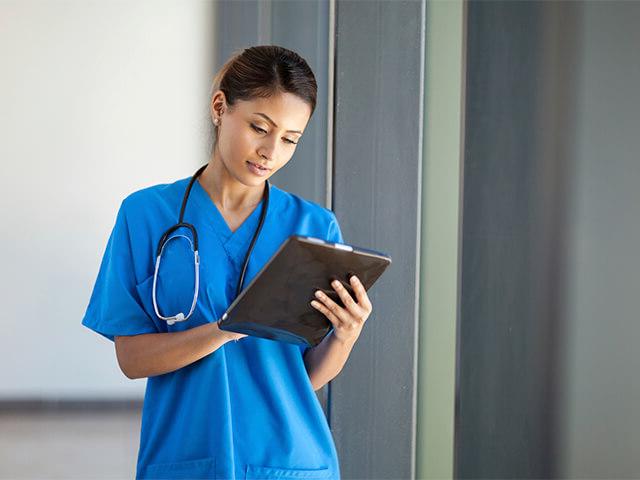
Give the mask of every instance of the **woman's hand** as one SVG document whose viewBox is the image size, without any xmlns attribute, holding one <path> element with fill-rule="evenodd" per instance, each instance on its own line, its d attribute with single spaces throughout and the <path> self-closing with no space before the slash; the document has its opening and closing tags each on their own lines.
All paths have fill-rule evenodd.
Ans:
<svg viewBox="0 0 640 480">
<path fill-rule="evenodd" d="M 249 335 L 246 334 L 238 333 L 230 331 L 223 330 L 219 328 L 219 321 L 215 322 L 217 326 L 217 329 L 219 333 L 227 342 L 232 340 L 237 341 Z"/>
<path fill-rule="evenodd" d="M 350 283 L 354 290 L 357 298 L 357 303 L 342 284 L 338 280 L 334 280 L 331 284 L 334 289 L 338 294 L 342 302 L 346 308 L 340 306 L 319 290 L 315 292 L 316 300 L 312 301 L 311 305 L 324 314 L 333 325 L 334 329 L 333 334 L 337 339 L 343 342 L 355 342 L 359 336 L 364 325 L 372 310 L 372 306 L 369 300 L 366 290 L 356 275 L 350 276 Z"/>
</svg>

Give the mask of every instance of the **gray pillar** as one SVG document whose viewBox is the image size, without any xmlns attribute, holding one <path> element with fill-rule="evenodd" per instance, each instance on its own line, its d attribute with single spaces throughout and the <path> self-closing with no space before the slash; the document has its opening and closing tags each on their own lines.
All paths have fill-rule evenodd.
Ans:
<svg viewBox="0 0 640 480">
<path fill-rule="evenodd" d="M 567 161 L 564 149 L 575 73 L 571 48 L 574 4 L 549 2 L 504 2 L 468 2 L 462 253 L 454 477 L 459 478 L 551 478 L 557 470 L 557 388 L 558 356 L 564 327 L 561 309 L 566 205 Z"/>
<path fill-rule="evenodd" d="M 336 80 L 334 174 L 334 207 L 346 240 L 350 243 L 384 251 L 392 256 L 393 264 L 369 293 L 374 309 L 344 369 L 331 384 L 330 420 L 340 455 L 343 478 L 377 479 L 382 478 L 404 479 L 413 478 L 415 470 L 416 384 L 418 305 L 417 301 L 420 204 L 420 181 L 422 154 L 423 74 L 425 3 L 418 1 L 341 1 L 337 1 L 336 45 Z"/>
<path fill-rule="evenodd" d="M 275 44 L 295 51 L 305 58 L 314 72 L 318 86 L 318 103 L 292 160 L 272 177 L 272 182 L 285 190 L 326 206 L 327 194 L 327 133 L 329 89 L 329 3 L 325 1 L 302 1 L 290 0 L 268 1 L 240 0 L 216 2 L 216 28 L 217 34 L 216 70 L 236 51 L 251 46 L 265 44 Z"/>
</svg>

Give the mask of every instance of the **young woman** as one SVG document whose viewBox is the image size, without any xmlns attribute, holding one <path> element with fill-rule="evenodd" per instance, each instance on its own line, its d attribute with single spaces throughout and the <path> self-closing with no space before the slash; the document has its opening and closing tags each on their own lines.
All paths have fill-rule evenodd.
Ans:
<svg viewBox="0 0 640 480">
<path fill-rule="evenodd" d="M 276 46 L 258 46 L 246 49 L 228 60 L 214 79 L 210 107 L 214 130 L 214 145 L 209 162 L 192 177 L 146 188 L 130 194 L 121 204 L 82 324 L 115 342 L 118 363 L 127 378 L 148 378 L 144 401 L 136 478 L 303 479 L 338 479 L 340 475 L 336 449 L 324 414 L 314 392 L 340 373 L 372 309 L 367 293 L 355 275 L 348 280 L 356 293 L 354 299 L 339 282 L 333 286 L 345 307 L 320 294 L 312 304 L 333 324 L 333 329 L 318 346 L 311 348 L 220 330 L 216 321 L 285 240 L 295 234 L 318 237 L 335 242 L 344 242 L 338 223 L 331 210 L 270 185 L 268 178 L 290 161 L 316 105 L 316 79 L 305 60 L 292 51 Z"/>
</svg>

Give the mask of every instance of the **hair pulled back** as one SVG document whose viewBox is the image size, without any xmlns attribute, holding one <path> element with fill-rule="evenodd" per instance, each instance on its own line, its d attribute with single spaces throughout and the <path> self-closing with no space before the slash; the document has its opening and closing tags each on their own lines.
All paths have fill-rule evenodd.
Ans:
<svg viewBox="0 0 640 480">
<path fill-rule="evenodd" d="M 313 72 L 305 60 L 294 51 L 275 45 L 263 45 L 249 47 L 235 54 L 223 65 L 214 78 L 210 98 L 218 90 L 222 90 L 231 109 L 238 100 L 251 100 L 259 97 L 267 98 L 279 93 L 290 93 L 299 97 L 311 107 L 311 116 L 315 110 L 317 94 L 317 84 Z M 214 139 L 217 139 L 217 128 L 214 124 Z"/>
</svg>

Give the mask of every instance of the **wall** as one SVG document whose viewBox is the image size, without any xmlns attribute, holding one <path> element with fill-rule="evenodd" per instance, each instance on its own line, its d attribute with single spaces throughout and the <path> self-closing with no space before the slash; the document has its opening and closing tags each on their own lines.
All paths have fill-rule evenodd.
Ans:
<svg viewBox="0 0 640 480">
<path fill-rule="evenodd" d="M 426 14 L 424 155 L 422 177 L 422 213 L 421 217 L 419 360 L 418 373 L 416 478 L 442 479 L 453 477 L 453 450 L 457 324 L 459 296 L 460 216 L 462 179 L 462 155 L 461 138 L 463 134 L 464 104 L 465 5 L 462 0 L 428 2 Z"/>
<path fill-rule="evenodd" d="M 638 86 L 640 82 L 640 65 L 638 54 L 640 43 L 640 2 L 584 2 L 577 56 L 579 63 L 579 80 L 575 85 L 576 108 L 574 125 L 569 133 L 573 139 L 571 150 L 575 167 L 572 172 L 568 215 L 567 324 L 564 380 L 565 392 L 562 422 L 564 431 L 562 476 L 569 478 L 637 478 L 640 474 L 640 416 L 637 411 L 640 400 L 640 356 L 637 345 L 640 338 L 640 256 L 637 249 L 640 244 L 640 127 Z"/>
<path fill-rule="evenodd" d="M 2 361 L 0 368 L 0 396 L 1 400 L 28 398 L 142 397 L 144 380 L 129 381 L 119 370 L 112 343 L 80 325 L 120 201 L 129 193 L 142 187 L 185 177 L 208 159 L 208 95 L 213 73 L 213 3 L 201 1 L 67 2 L 28 1 L 1 1 L 0 6 L 0 56 L 3 60 L 0 89 L 3 113 L 0 117 L 0 175 L 4 185 L 0 192 L 2 236 L 0 292 L 3 308 Z"/>
<path fill-rule="evenodd" d="M 416 465 L 417 366 L 419 311 L 421 188 L 423 141 L 425 26 L 426 1 L 338 1 L 336 7 L 336 30 L 334 165 L 333 205 L 348 243 L 385 252 L 392 257 L 393 263 L 368 293 L 374 308 L 340 375 L 331 382 L 330 423 L 335 437 L 344 478 L 414 478 Z"/>
<path fill-rule="evenodd" d="M 568 160 L 564 147 L 567 140 L 557 133 L 566 126 L 574 73 L 571 46 L 573 4 L 548 2 L 503 2 L 468 2 L 467 31 L 461 277 L 455 431 L 455 478 L 551 478 L 556 473 L 557 375 L 564 322 L 560 306 L 565 294 L 562 278 L 566 178 Z"/>
<path fill-rule="evenodd" d="M 638 448 L 640 417 L 637 412 L 640 389 L 637 341 L 640 336 L 639 311 L 640 225 L 639 97 L 640 67 L 638 59 L 640 4 L 631 2 L 469 2 L 468 7 L 462 278 L 459 330 L 454 478 L 637 478 L 640 471 Z"/>
</svg>

